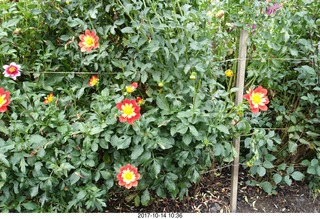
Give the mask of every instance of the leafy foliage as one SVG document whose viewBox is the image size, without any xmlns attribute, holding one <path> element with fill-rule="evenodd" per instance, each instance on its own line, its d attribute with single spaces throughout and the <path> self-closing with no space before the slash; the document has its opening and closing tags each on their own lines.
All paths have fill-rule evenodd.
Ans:
<svg viewBox="0 0 320 219">
<path fill-rule="evenodd" d="M 315 16 L 320 5 L 317 1 L 297 0 L 285 4 L 273 15 L 264 14 L 266 6 L 263 1 L 222 1 L 214 4 L 209 1 L 136 1 L 100 0 L 93 4 L 89 1 L 56 1 L 46 0 L 39 3 L 27 0 L 14 3 L 1 3 L 0 50 L 0 62 L 4 65 L 14 62 L 21 65 L 21 75 L 15 80 L 1 76 L 0 86 L 9 91 L 11 101 L 6 112 L 0 114 L 0 206 L 3 212 L 82 212 L 105 211 L 110 195 L 121 192 L 127 195 L 126 201 L 136 205 L 147 205 L 156 197 L 178 197 L 182 200 L 188 193 L 188 189 L 200 180 L 202 174 L 210 169 L 214 162 L 232 162 L 235 155 L 231 140 L 236 136 L 243 136 L 242 163 L 248 163 L 255 180 L 247 183 L 260 186 L 271 194 L 279 183 L 291 184 L 293 180 L 303 180 L 306 176 L 315 183 L 319 178 L 319 97 L 319 50 L 316 46 L 319 40 L 319 20 Z M 252 32 L 249 42 L 246 89 L 258 84 L 268 89 L 270 102 L 268 111 L 253 116 L 246 102 L 238 106 L 234 106 L 235 86 L 235 75 L 227 78 L 224 72 L 228 69 L 236 70 L 236 62 L 227 60 L 237 58 L 239 32 L 242 27 Z M 141 117 L 132 124 L 119 123 L 120 112 L 116 105 L 126 99 L 135 99 L 140 96 L 145 102 L 140 107 Z M 119 187 L 116 177 L 121 167 L 128 163 L 137 167 L 140 175 L 138 187 L 129 190 Z M 86 30 L 94 31 L 99 38 L 99 47 L 87 52 L 80 52 L 79 37 Z M 133 82 L 139 83 L 137 89 L 129 94 L 125 88 Z M 92 75 L 98 75 L 99 83 L 92 86 L 88 83 Z M 44 104 L 45 99 L 50 93 L 54 94 L 52 103 Z M 303 31 L 302 27 L 308 27 L 308 31 Z M 288 62 L 292 57 L 298 60 Z M 292 23 L 298 24 L 290 29 Z"/>
</svg>

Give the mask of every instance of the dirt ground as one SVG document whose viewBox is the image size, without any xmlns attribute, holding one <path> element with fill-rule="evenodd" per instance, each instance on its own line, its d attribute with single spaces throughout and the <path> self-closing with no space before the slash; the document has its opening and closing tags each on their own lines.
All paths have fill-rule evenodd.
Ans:
<svg viewBox="0 0 320 219">
<path fill-rule="evenodd" d="M 148 207 L 134 207 L 134 203 L 129 203 L 119 200 L 125 200 L 117 195 L 117 196 L 112 197 L 110 203 L 108 203 L 108 212 L 116 213 L 127 212 L 125 213 L 148 212 L 172 212 L 195 213 L 226 213 L 231 212 L 230 208 L 231 170 L 225 169 L 221 172 L 212 173 L 205 175 L 198 185 L 191 189 L 191 194 L 181 202 L 177 199 L 160 199 L 154 200 Z M 290 186 L 283 186 L 277 190 L 277 195 L 269 195 L 257 187 L 251 187 L 246 185 L 245 182 L 246 174 L 240 170 L 239 179 L 237 209 L 237 213 L 320 213 L 320 194 L 316 199 L 305 183 L 294 184 Z"/>
</svg>

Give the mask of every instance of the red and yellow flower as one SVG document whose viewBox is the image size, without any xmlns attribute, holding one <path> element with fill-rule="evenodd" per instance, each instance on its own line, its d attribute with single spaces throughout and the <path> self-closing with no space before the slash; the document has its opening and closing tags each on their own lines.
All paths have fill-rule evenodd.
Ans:
<svg viewBox="0 0 320 219">
<path fill-rule="evenodd" d="M 129 124 L 133 124 L 136 119 L 137 121 L 140 117 L 140 108 L 137 104 L 136 100 L 134 100 L 124 99 L 124 100 L 116 105 L 118 109 L 122 112 L 122 114 L 119 118 L 120 122 L 128 122 Z"/>
<path fill-rule="evenodd" d="M 99 80 L 98 76 L 94 75 L 90 78 L 90 79 L 88 83 L 89 85 L 93 87 L 94 86 L 97 84 L 98 84 Z"/>
<path fill-rule="evenodd" d="M 7 106 L 8 106 L 10 102 L 9 97 L 10 97 L 10 93 L 3 90 L 5 89 L 1 88 L 0 89 L 0 112 L 5 112 L 7 110 Z"/>
<path fill-rule="evenodd" d="M 259 110 L 265 111 L 269 108 L 265 105 L 269 103 L 269 100 L 267 96 L 267 90 L 262 87 L 263 86 L 259 86 L 254 90 L 253 90 L 250 88 L 248 93 L 244 95 L 244 98 L 248 100 L 250 104 L 250 108 L 252 112 L 256 114 L 257 112 L 258 114 Z"/>
<path fill-rule="evenodd" d="M 127 93 L 131 93 L 135 91 L 137 89 L 138 85 L 136 82 L 133 82 L 131 85 L 127 86 L 126 87 L 126 91 Z"/>
<path fill-rule="evenodd" d="M 80 46 L 81 50 L 81 52 L 85 52 L 86 51 L 88 52 L 94 49 L 98 48 L 99 44 L 99 38 L 95 33 L 94 31 L 90 32 L 89 30 L 85 30 L 85 33 L 80 35 L 79 37 L 80 41 L 78 44 Z"/>
<path fill-rule="evenodd" d="M 45 104 L 51 103 L 53 100 L 54 95 L 55 94 L 51 93 L 48 95 L 47 96 L 44 101 Z"/>
<path fill-rule="evenodd" d="M 6 70 L 3 73 L 5 77 L 10 77 L 15 80 L 16 80 L 16 77 L 21 75 L 21 66 L 15 63 L 15 62 L 11 62 L 13 63 L 10 63 L 10 65 L 5 65 L 2 67 Z"/>
<path fill-rule="evenodd" d="M 138 104 L 139 105 L 145 104 L 143 103 L 145 102 L 141 97 L 138 97 L 137 96 L 136 101 Z"/>
<path fill-rule="evenodd" d="M 125 165 L 127 166 L 123 166 L 120 168 L 120 172 L 117 174 L 118 184 L 121 186 L 123 186 L 129 189 L 138 185 L 138 181 L 140 178 L 140 174 L 138 173 L 138 169 L 134 167 L 129 164 Z"/>
</svg>

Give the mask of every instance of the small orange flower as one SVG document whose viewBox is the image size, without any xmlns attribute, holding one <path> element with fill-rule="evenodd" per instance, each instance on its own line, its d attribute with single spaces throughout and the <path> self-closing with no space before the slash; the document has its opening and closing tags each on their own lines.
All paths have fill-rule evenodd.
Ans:
<svg viewBox="0 0 320 219">
<path fill-rule="evenodd" d="M 3 90 L 5 89 L 1 88 L 0 89 L 0 112 L 5 112 L 7 110 L 7 106 L 8 106 L 10 102 L 9 97 L 10 97 L 10 93 Z"/>
<path fill-rule="evenodd" d="M 129 189 L 138 185 L 138 181 L 140 178 L 140 174 L 138 173 L 138 169 L 134 167 L 129 164 L 125 165 L 127 166 L 123 166 L 120 168 L 120 172 L 117 175 L 118 183 L 120 186 L 124 186 L 125 188 Z"/>
<path fill-rule="evenodd" d="M 51 93 L 45 98 L 44 103 L 46 104 L 51 103 L 53 100 L 54 95 L 55 94 Z"/>
<path fill-rule="evenodd" d="M 93 87 L 94 86 L 97 84 L 98 84 L 99 80 L 98 76 L 94 75 L 90 78 L 90 79 L 88 83 L 89 85 Z"/>
<path fill-rule="evenodd" d="M 126 89 L 127 93 L 131 93 L 135 91 L 137 89 L 138 85 L 136 82 L 133 82 L 130 86 L 126 86 Z"/>
<path fill-rule="evenodd" d="M 144 104 L 145 101 L 140 97 L 137 97 L 136 100 L 136 102 L 140 105 Z"/>
<path fill-rule="evenodd" d="M 248 100 L 250 104 L 250 108 L 252 112 L 256 114 L 257 113 L 259 112 L 259 109 L 263 111 L 265 111 L 269 108 L 265 105 L 269 103 L 269 100 L 267 96 L 267 90 L 262 87 L 263 86 L 259 86 L 254 90 L 253 91 L 250 87 L 248 94 L 246 94 L 245 93 L 244 98 Z"/>
<path fill-rule="evenodd" d="M 232 77 L 234 75 L 232 70 L 229 69 L 225 71 L 225 75 L 228 77 Z"/>
<path fill-rule="evenodd" d="M 120 122 L 128 122 L 129 124 L 133 124 L 136 119 L 137 121 L 140 117 L 140 108 L 137 104 L 135 100 L 131 100 L 125 99 L 124 100 L 116 105 L 118 109 L 122 112 L 122 114 L 119 118 Z"/>
<path fill-rule="evenodd" d="M 86 51 L 88 52 L 94 49 L 98 48 L 99 44 L 99 37 L 97 36 L 96 35 L 94 31 L 90 32 L 89 30 L 85 30 L 85 33 L 80 35 L 79 38 L 81 41 L 77 44 L 80 46 L 81 50 L 81 52 L 85 52 Z"/>
</svg>

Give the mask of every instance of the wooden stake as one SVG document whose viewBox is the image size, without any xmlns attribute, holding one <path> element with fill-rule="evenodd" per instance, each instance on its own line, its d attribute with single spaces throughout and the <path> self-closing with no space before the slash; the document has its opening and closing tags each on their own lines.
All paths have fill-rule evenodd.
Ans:
<svg viewBox="0 0 320 219">
<path fill-rule="evenodd" d="M 236 94 L 235 105 L 241 104 L 243 100 L 244 85 L 245 73 L 246 65 L 247 45 L 248 31 L 244 30 L 242 30 L 240 34 L 239 50 L 237 76 L 236 87 L 240 88 L 239 89 L 239 90 Z M 231 184 L 231 198 L 230 202 L 231 210 L 232 212 L 236 212 L 237 204 L 237 196 L 238 184 L 239 162 L 240 140 L 240 136 L 234 138 L 233 143 L 236 152 L 236 156 L 234 159 L 234 163 L 232 167 Z"/>
</svg>

